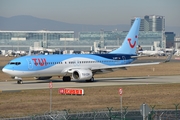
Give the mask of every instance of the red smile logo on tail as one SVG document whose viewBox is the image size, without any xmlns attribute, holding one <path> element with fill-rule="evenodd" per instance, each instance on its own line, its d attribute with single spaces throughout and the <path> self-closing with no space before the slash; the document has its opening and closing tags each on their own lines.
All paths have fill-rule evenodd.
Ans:
<svg viewBox="0 0 180 120">
<path fill-rule="evenodd" d="M 136 40 L 132 45 L 131 40 L 131 38 L 128 38 L 128 41 L 131 48 L 134 48 L 136 44 Z M 134 37 L 137 38 L 137 35 Z"/>
</svg>

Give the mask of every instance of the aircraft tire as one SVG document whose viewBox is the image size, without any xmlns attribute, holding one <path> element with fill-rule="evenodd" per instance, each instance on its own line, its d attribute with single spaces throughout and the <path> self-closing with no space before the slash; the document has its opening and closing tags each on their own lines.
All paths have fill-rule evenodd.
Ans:
<svg viewBox="0 0 180 120">
<path fill-rule="evenodd" d="M 20 84 L 23 84 L 23 82 L 24 81 L 20 80 Z"/>
<path fill-rule="evenodd" d="M 71 81 L 71 77 L 69 76 L 64 76 L 63 78 L 63 82 L 70 82 Z"/>
<path fill-rule="evenodd" d="M 18 84 L 23 84 L 23 81 L 22 80 L 18 80 L 17 83 Z"/>
<path fill-rule="evenodd" d="M 92 79 L 86 80 L 86 82 L 94 82 L 94 77 L 90 78 Z"/>
</svg>

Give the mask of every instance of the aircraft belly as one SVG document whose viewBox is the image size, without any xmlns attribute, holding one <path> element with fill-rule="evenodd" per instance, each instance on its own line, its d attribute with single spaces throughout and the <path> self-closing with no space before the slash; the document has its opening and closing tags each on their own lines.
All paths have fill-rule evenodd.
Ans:
<svg viewBox="0 0 180 120">
<path fill-rule="evenodd" d="M 46 69 L 45 69 L 37 71 L 36 70 L 37 74 L 36 72 L 37 76 L 50 76 L 61 75 L 62 73 L 62 69 L 58 69 L 61 67 L 54 66 Z"/>
</svg>

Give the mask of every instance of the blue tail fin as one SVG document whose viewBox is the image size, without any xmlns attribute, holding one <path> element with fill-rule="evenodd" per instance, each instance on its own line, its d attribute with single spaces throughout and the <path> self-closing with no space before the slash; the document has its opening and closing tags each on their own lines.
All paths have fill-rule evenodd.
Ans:
<svg viewBox="0 0 180 120">
<path fill-rule="evenodd" d="M 122 46 L 115 50 L 109 53 L 116 54 L 136 54 L 137 44 L 138 40 L 138 36 L 140 25 L 141 18 L 140 20 L 140 18 L 136 18 L 131 28 L 124 41 L 122 44 Z"/>
</svg>

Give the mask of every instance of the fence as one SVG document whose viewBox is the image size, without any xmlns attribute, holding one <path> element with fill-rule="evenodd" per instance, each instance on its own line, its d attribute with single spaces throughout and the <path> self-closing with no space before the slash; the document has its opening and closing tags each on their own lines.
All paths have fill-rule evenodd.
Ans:
<svg viewBox="0 0 180 120">
<path fill-rule="evenodd" d="M 71 110 L 56 111 L 50 112 L 52 113 L 46 112 L 41 115 L 36 115 L 24 117 L 12 118 L 6 118 L 0 117 L 0 119 L 5 120 L 143 120 L 143 118 L 139 110 L 130 110 L 124 109 L 121 115 L 120 111 L 115 111 L 111 108 L 107 108 L 107 110 L 103 111 L 82 112 L 72 113 L 69 111 Z M 178 109 L 174 110 L 155 110 L 157 111 L 152 110 L 147 117 L 148 120 L 180 120 L 180 110 L 176 110 Z"/>
</svg>

